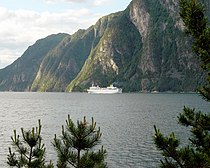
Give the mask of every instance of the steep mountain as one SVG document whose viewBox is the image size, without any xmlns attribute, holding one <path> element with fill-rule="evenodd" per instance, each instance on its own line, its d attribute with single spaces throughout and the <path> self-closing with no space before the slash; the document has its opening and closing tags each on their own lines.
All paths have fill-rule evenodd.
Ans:
<svg viewBox="0 0 210 168">
<path fill-rule="evenodd" d="M 141 37 L 138 31 L 135 27 L 135 25 L 131 23 L 128 17 L 128 10 L 125 12 L 120 12 L 104 17 L 98 21 L 94 27 L 97 36 L 98 29 L 103 35 L 99 40 L 98 45 L 93 49 L 85 63 L 82 69 L 78 75 L 70 84 L 66 90 L 72 91 L 76 90 L 82 90 L 86 88 L 93 82 L 97 83 L 103 86 L 107 85 L 114 82 L 129 82 L 130 77 L 135 73 L 138 60 L 139 60 L 138 53 L 142 46 Z M 104 25 L 102 30 L 100 30 L 102 24 Z M 132 85 L 135 87 L 137 85 Z"/>
<path fill-rule="evenodd" d="M 26 91 L 83 91 L 89 87 L 93 82 L 101 86 L 106 86 L 112 83 L 117 86 L 122 87 L 124 91 L 151 91 L 155 90 L 160 91 L 195 91 L 196 87 L 202 82 L 205 76 L 202 72 L 199 66 L 199 62 L 191 50 L 191 40 L 183 33 L 184 28 L 183 24 L 178 14 L 178 0 L 133 0 L 125 10 L 105 16 L 98 20 L 96 24 L 90 27 L 86 30 L 78 30 L 75 34 L 71 35 L 63 34 L 53 35 L 38 41 L 32 46 L 28 48 L 22 56 L 12 64 L 4 69 L 0 70 L 0 90 Z M 204 2 L 209 7 L 209 0 Z M 210 12 L 207 10 L 209 17 Z"/>
<path fill-rule="evenodd" d="M 61 41 L 58 45 L 51 50 L 50 50 L 41 63 L 39 70 L 33 83 L 31 89 L 31 91 L 64 91 L 70 81 L 74 79 L 79 72 L 88 56 L 89 55 L 93 45 L 94 37 L 94 32 L 92 27 L 91 27 L 87 30 L 80 30 L 73 35 L 72 36 L 68 36 Z"/>
<path fill-rule="evenodd" d="M 0 90 L 3 91 L 23 91 L 30 90 L 30 88 L 39 69 L 41 63 L 43 59 L 49 51 L 57 45 L 63 38 L 67 36 L 67 34 L 58 34 L 56 35 L 51 35 L 43 39 L 38 40 L 33 46 L 28 47 L 28 48 L 20 58 L 19 58 L 10 65 L 5 68 L 0 70 Z"/>
<path fill-rule="evenodd" d="M 191 44 L 190 39 L 187 38 L 183 32 L 184 28 L 178 14 L 178 0 L 149 0 L 133 0 L 127 9 L 123 11 L 106 17 L 112 17 L 105 30 L 105 35 L 101 38 L 99 43 L 90 55 L 82 69 L 78 75 L 69 85 L 67 89 L 68 91 L 83 90 L 89 86 L 93 82 L 104 86 L 113 83 L 118 86 L 123 87 L 123 91 L 150 91 L 154 90 L 163 91 L 194 91 L 201 81 L 203 77 L 196 56 L 191 53 Z"/>
</svg>

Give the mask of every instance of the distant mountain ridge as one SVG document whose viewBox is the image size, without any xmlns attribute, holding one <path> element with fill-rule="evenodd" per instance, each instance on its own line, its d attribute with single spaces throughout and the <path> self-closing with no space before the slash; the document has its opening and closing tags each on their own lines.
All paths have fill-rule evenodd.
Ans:
<svg viewBox="0 0 210 168">
<path fill-rule="evenodd" d="M 12 64 L 5 68 L 0 70 L 0 91 L 7 91 L 85 91 L 93 82 L 103 86 L 113 83 L 117 86 L 122 87 L 124 91 L 130 92 L 135 91 L 141 91 L 145 92 L 150 91 L 195 91 L 198 85 L 203 81 L 204 75 L 199 66 L 199 62 L 191 50 L 191 40 L 185 36 L 183 24 L 178 14 L 178 0 L 133 0 L 125 10 L 105 16 L 98 20 L 96 24 L 90 27 L 86 30 L 78 30 L 74 35 L 62 34 L 52 35 L 38 41 L 32 46 L 27 49 L 23 55 Z M 206 6 L 209 6 L 209 1 Z"/>
<path fill-rule="evenodd" d="M 3 91 L 29 91 L 36 75 L 40 67 L 40 65 L 43 59 L 49 51 L 55 47 L 58 43 L 62 41 L 64 37 L 68 36 L 67 34 L 63 34 L 62 33 L 55 35 L 51 35 L 43 39 L 38 40 L 34 45 L 28 47 L 28 49 L 24 52 L 22 56 L 15 61 L 10 65 L 5 68 L 0 70 L 0 90 Z"/>
</svg>

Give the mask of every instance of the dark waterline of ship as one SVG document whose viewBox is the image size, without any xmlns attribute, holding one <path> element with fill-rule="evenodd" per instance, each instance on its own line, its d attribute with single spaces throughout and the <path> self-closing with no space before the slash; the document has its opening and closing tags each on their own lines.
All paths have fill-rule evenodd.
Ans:
<svg viewBox="0 0 210 168">
<path fill-rule="evenodd" d="M 154 146 L 153 141 L 154 130 L 153 126 L 156 125 L 159 129 L 166 134 L 172 131 L 186 144 L 189 131 L 185 128 L 177 124 L 177 117 L 182 110 L 184 106 L 189 106 L 207 112 L 209 108 L 209 104 L 196 94 L 136 94 L 95 95 L 84 93 L 28 93 L 0 92 L 0 99 L 0 167 L 7 167 L 6 163 L 6 159 L 8 152 L 8 147 L 11 146 L 11 135 L 13 135 L 13 130 L 16 129 L 20 135 L 20 127 L 28 129 L 38 124 L 38 119 L 41 119 L 43 141 L 47 148 L 47 160 L 56 160 L 56 153 L 51 144 L 55 133 L 60 136 L 61 130 L 61 125 L 64 125 L 69 113 L 74 121 L 83 119 L 85 115 L 90 121 L 93 116 L 102 132 L 102 144 L 108 153 L 106 160 L 109 168 L 152 168 L 158 166 L 161 156 Z"/>
</svg>

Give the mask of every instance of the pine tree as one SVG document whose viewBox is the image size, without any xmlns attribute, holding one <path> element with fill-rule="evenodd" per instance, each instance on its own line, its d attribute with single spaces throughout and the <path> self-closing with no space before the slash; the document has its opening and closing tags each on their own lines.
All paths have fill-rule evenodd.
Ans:
<svg viewBox="0 0 210 168">
<path fill-rule="evenodd" d="M 191 35 L 194 40 L 192 48 L 193 50 L 199 57 L 202 62 L 201 65 L 202 68 L 207 71 L 208 75 L 206 85 L 200 88 L 199 90 L 203 97 L 208 101 L 210 101 L 210 30 L 209 26 L 208 19 L 205 15 L 205 8 L 203 4 L 202 4 L 197 0 L 179 0 L 180 6 L 180 15 L 182 18 L 186 27 L 186 33 L 190 35 Z"/>
<path fill-rule="evenodd" d="M 210 114 L 206 114 L 200 111 L 197 111 L 188 107 L 184 107 L 183 111 L 178 118 L 180 124 L 187 127 L 191 128 L 192 137 L 189 140 L 189 144 L 184 147 L 180 147 L 180 142 L 175 136 L 172 132 L 168 137 L 163 135 L 160 130 L 155 127 L 155 132 L 154 141 L 157 147 L 162 153 L 164 157 L 164 161 L 161 161 L 161 167 L 166 168 L 210 168 Z M 207 17 L 205 15 L 205 10 L 204 5 L 196 0 L 179 0 L 180 10 L 180 14 L 186 27 L 186 33 L 192 37 L 194 41 L 192 46 L 193 50 L 199 57 L 201 61 L 201 67 L 207 72 L 207 76 L 206 85 L 201 87 L 199 90 L 204 99 L 209 102 L 210 100 L 210 30 Z"/>
<path fill-rule="evenodd" d="M 39 119 L 38 123 L 38 127 L 34 128 L 34 126 L 31 130 L 27 131 L 23 131 L 25 130 L 21 127 L 22 137 L 21 139 L 19 135 L 18 136 L 15 129 L 14 131 L 14 135 L 12 138 L 11 136 L 12 142 L 13 147 L 9 147 L 9 153 L 7 159 L 8 159 L 7 163 L 10 167 L 27 168 L 53 168 L 53 165 L 50 163 L 49 165 L 45 165 L 45 153 L 46 149 L 44 145 L 43 143 L 42 145 L 41 130 L 41 124 Z M 15 152 L 12 152 L 12 148 L 14 148 Z"/>
<path fill-rule="evenodd" d="M 100 129 L 101 128 L 96 129 L 96 122 L 95 124 L 93 117 L 92 119 L 92 123 L 90 124 L 87 123 L 85 116 L 83 121 L 77 121 L 77 125 L 75 125 L 69 115 L 68 114 L 68 118 L 66 121 L 66 127 L 62 126 L 62 134 L 61 139 L 57 139 L 57 138 L 56 134 L 55 136 L 53 144 L 57 152 L 58 160 L 57 164 L 58 168 L 65 168 L 69 165 L 76 168 L 105 168 L 106 166 L 105 162 L 104 161 L 106 153 L 106 150 L 103 149 L 103 147 L 99 150 L 97 152 L 93 151 L 93 147 L 94 147 L 100 143 L 101 134 Z"/>
</svg>

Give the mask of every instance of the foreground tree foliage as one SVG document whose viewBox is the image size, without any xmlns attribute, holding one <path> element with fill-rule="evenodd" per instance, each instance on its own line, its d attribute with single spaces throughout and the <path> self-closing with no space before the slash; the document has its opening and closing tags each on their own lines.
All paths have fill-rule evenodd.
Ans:
<svg viewBox="0 0 210 168">
<path fill-rule="evenodd" d="M 102 134 L 100 131 L 100 128 L 96 129 L 96 124 L 92 117 L 92 123 L 90 124 L 87 122 L 85 116 L 83 121 L 78 121 L 76 126 L 68 115 L 68 119 L 66 121 L 66 127 L 62 126 L 62 134 L 61 139 L 57 139 L 56 134 L 55 136 L 53 144 L 57 152 L 58 159 L 57 166 L 59 168 L 66 168 L 70 166 L 77 168 L 107 168 L 105 161 L 106 151 L 102 147 L 98 151 L 94 151 L 93 148 L 100 143 L 100 139 Z M 45 153 L 46 149 L 42 143 L 41 132 L 41 124 L 39 119 L 39 126 L 28 131 L 24 131 L 22 127 L 22 139 L 19 134 L 18 136 L 15 129 L 14 134 L 12 138 L 11 136 L 13 146 L 9 148 L 9 153 L 7 159 L 7 163 L 10 167 L 27 168 L 52 168 L 55 166 L 50 162 L 47 166 L 45 159 Z M 14 152 L 12 152 L 12 147 L 14 150 Z"/>
<path fill-rule="evenodd" d="M 184 107 L 183 111 L 178 118 L 179 123 L 184 126 L 191 128 L 192 137 L 189 138 L 190 144 L 184 147 L 180 147 L 180 142 L 175 136 L 173 132 L 167 137 L 162 134 L 159 129 L 155 128 L 155 132 L 154 141 L 158 149 L 161 151 L 164 158 L 161 162 L 161 167 L 166 168 L 210 168 L 210 114 L 206 114 L 200 111 L 186 107 Z M 180 15 L 182 18 L 186 27 L 186 33 L 192 36 L 194 42 L 192 47 L 194 51 L 199 57 L 201 61 L 201 67 L 207 72 L 207 76 L 206 85 L 201 87 L 199 91 L 205 100 L 209 102 L 210 100 L 210 30 L 207 17 L 205 17 L 205 9 L 203 5 L 197 0 L 179 0 L 180 6 Z"/>
<path fill-rule="evenodd" d="M 15 136 L 11 137 L 12 141 L 12 149 L 13 147 L 14 151 L 13 153 L 11 147 L 9 147 L 9 153 L 7 159 L 8 159 L 7 163 L 10 167 L 14 167 L 23 168 L 21 167 L 28 168 L 51 168 L 54 166 L 50 163 L 49 165 L 45 165 L 45 153 L 46 149 L 42 143 L 41 132 L 41 124 L 39 119 L 39 124 L 37 128 L 32 128 L 32 130 L 26 131 L 24 131 L 23 127 L 21 130 L 22 134 L 22 138 L 20 138 L 19 134 L 18 136 L 15 129 L 14 131 L 14 135 Z"/>
<path fill-rule="evenodd" d="M 92 150 L 95 146 L 99 144 L 100 142 L 101 135 L 100 128 L 96 129 L 96 124 L 92 117 L 92 123 L 90 124 L 87 122 L 85 116 L 83 121 L 77 121 L 77 125 L 74 124 L 70 117 L 69 115 L 66 121 L 66 127 L 62 126 L 62 134 L 61 139 L 57 139 L 57 138 L 56 134 L 55 136 L 53 144 L 57 152 L 58 157 L 58 161 L 57 164 L 58 168 L 65 168 L 69 165 L 76 168 L 105 168 L 106 166 L 105 162 L 104 161 L 106 153 L 106 149 L 105 151 L 102 146 L 102 148 L 96 152 Z"/>
<path fill-rule="evenodd" d="M 192 46 L 193 50 L 199 57 L 202 62 L 201 63 L 201 67 L 205 70 L 207 71 L 208 75 L 206 85 L 199 89 L 200 92 L 207 101 L 210 101 L 210 30 L 209 26 L 208 19 L 205 15 L 205 10 L 204 5 L 203 5 L 198 1 L 200 0 L 179 0 L 180 6 L 180 15 L 182 18 L 186 27 L 186 33 L 192 36 L 194 41 Z"/>
<path fill-rule="evenodd" d="M 203 114 L 202 112 L 196 112 L 195 109 L 191 109 L 187 107 L 184 107 L 183 113 L 179 115 L 179 123 L 183 125 L 184 126 L 190 126 L 191 127 L 191 131 L 193 136 L 189 139 L 190 143 L 190 144 L 184 147 L 180 147 L 180 141 L 175 137 L 174 133 L 170 133 L 169 137 L 165 137 L 160 131 L 160 130 L 155 127 L 155 135 L 154 140 L 156 145 L 158 149 L 162 151 L 162 155 L 165 157 L 165 161 L 161 160 L 161 167 L 166 168 L 206 168 L 210 167 L 210 133 L 209 135 L 210 127 L 210 115 Z"/>
</svg>

